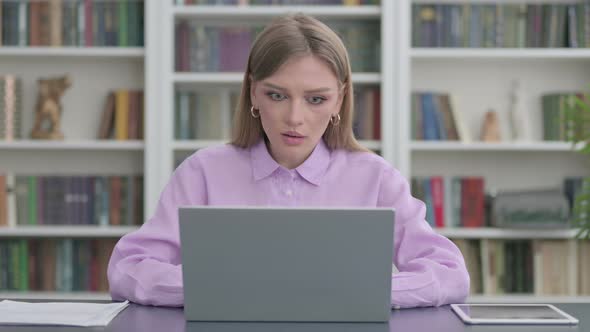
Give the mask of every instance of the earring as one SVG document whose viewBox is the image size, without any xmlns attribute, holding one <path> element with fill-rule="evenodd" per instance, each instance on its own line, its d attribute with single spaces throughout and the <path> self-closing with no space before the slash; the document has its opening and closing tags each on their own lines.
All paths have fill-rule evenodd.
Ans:
<svg viewBox="0 0 590 332">
<path fill-rule="evenodd" d="M 338 114 L 331 116 L 330 121 L 333 126 L 337 126 L 340 122 L 341 120 L 341 116 L 340 118 L 339 112 Z"/>
<path fill-rule="evenodd" d="M 250 111 L 251 114 L 253 118 L 258 118 L 260 117 L 260 113 L 257 114 L 254 112 L 255 110 L 254 106 L 252 104 Z"/>
</svg>

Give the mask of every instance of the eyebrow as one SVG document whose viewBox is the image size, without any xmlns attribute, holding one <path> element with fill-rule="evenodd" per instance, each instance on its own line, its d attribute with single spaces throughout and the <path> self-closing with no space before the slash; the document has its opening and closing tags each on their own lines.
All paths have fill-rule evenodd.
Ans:
<svg viewBox="0 0 590 332">
<path fill-rule="evenodd" d="M 323 88 L 319 88 L 310 90 L 306 90 L 303 92 L 308 93 L 318 93 L 331 91 L 331 89 L 327 87 L 321 87 Z M 270 83 L 263 83 L 264 86 L 272 88 L 283 91 L 287 90 L 286 89 L 277 85 Z"/>
</svg>

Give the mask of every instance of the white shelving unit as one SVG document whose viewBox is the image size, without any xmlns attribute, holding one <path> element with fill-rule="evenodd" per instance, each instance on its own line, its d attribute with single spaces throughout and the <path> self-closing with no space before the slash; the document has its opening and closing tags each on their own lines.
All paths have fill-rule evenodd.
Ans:
<svg viewBox="0 0 590 332">
<path fill-rule="evenodd" d="M 227 142 L 220 140 L 177 140 L 173 142 L 173 149 L 176 151 L 191 151 L 200 149 L 211 146 L 224 144 Z M 381 146 L 380 141 L 368 140 L 362 140 L 358 142 L 363 146 L 369 149 L 374 150 L 380 150 Z"/>
<path fill-rule="evenodd" d="M 145 48 L 41 48 L 0 47 L 0 74 L 16 73 L 24 79 L 23 129 L 31 130 L 37 78 L 71 73 L 74 85 L 64 95 L 63 126 L 66 138 L 65 142 L 44 142 L 27 140 L 0 143 L 0 169 L 38 174 L 144 173 L 145 218 L 153 214 L 160 193 L 172 173 L 176 155 L 227 142 L 222 140 L 174 140 L 174 89 L 228 86 L 239 88 L 243 73 L 187 73 L 174 71 L 174 23 L 183 18 L 218 25 L 247 22 L 264 23 L 277 16 L 296 11 L 307 13 L 327 21 L 374 20 L 381 24 L 381 71 L 374 73 L 353 73 L 353 82 L 358 85 L 378 85 L 381 89 L 381 141 L 361 141 L 367 148 L 377 150 L 407 177 L 441 175 L 482 175 L 491 189 L 512 189 L 555 186 L 566 176 L 584 174 L 588 167 L 585 159 L 575 155 L 569 143 L 540 141 L 539 94 L 555 90 L 570 91 L 584 89 L 590 82 L 590 49 L 436 49 L 411 47 L 411 4 L 432 1 L 412 0 L 396 1 L 382 0 L 380 6 L 345 7 L 325 6 L 282 7 L 177 6 L 171 1 L 145 1 Z M 533 130 L 531 142 L 474 143 L 444 142 L 417 142 L 410 139 L 410 95 L 413 90 L 432 90 L 449 92 L 457 97 L 455 106 L 462 112 L 473 137 L 477 138 L 483 114 L 491 107 L 499 112 L 504 137 L 506 137 L 506 114 L 510 79 L 521 78 L 526 97 L 524 102 Z M 107 91 L 117 88 L 143 88 L 145 92 L 145 141 L 101 141 L 94 139 Z M 36 226 L 0 229 L 0 238 L 53 237 L 119 237 L 137 228 L 131 227 Z M 534 231 L 481 228 L 477 229 L 437 229 L 442 235 L 459 239 L 573 239 L 576 230 Z M 506 295 L 502 296 L 470 296 L 470 302 L 589 302 L 589 297 L 536 297 L 529 295 Z M 0 298 L 109 299 L 106 293 L 0 292 Z M 438 3 L 483 2 L 488 0 L 434 0 Z M 497 0 L 497 2 L 521 2 L 525 0 Z"/>
<path fill-rule="evenodd" d="M 148 42 L 149 34 L 145 33 L 146 44 L 152 47 L 17 47 L 0 46 L 0 75 L 11 74 L 22 78 L 22 139 L 11 141 L 0 140 L 0 171 L 17 174 L 36 175 L 101 175 L 144 174 L 144 201 L 149 203 L 156 174 L 156 163 L 145 160 L 159 153 L 149 148 L 156 130 L 151 116 L 157 108 L 155 103 L 149 102 L 159 89 L 148 81 L 155 82 L 154 71 L 149 67 L 159 49 L 154 47 L 155 41 Z M 145 141 L 133 140 L 122 141 L 97 139 L 98 128 L 108 92 L 117 89 L 145 89 Z M 39 78 L 60 76 L 65 74 L 71 75 L 72 85 L 64 94 L 61 100 L 63 107 L 62 120 L 62 130 L 65 136 L 64 141 L 33 140 L 29 138 L 34 118 L 34 110 L 38 92 L 37 82 Z M 30 238 L 65 238 L 116 239 L 136 229 L 134 226 L 120 226 L 54 225 L 18 226 L 0 227 L 0 240 Z M 93 292 L 8 292 L 0 290 L 0 298 L 29 299 L 84 300 L 110 300 L 108 293 Z M 145 22 L 157 22 L 157 11 L 151 10 L 153 1 L 145 1 Z M 146 31 L 156 29 L 146 24 Z M 10 220 L 9 225 L 16 225 L 15 220 Z"/>
<path fill-rule="evenodd" d="M 173 82 L 179 84 L 183 84 L 187 85 L 192 84 L 228 84 L 237 85 L 241 84 L 243 77 L 243 73 L 173 73 Z M 379 84 L 381 81 L 381 75 L 377 73 L 353 73 L 353 82 L 356 84 Z"/>
<path fill-rule="evenodd" d="M 547 1 L 531 0 L 499 0 L 490 2 L 485 0 L 410 0 L 399 2 L 397 19 L 402 27 L 399 32 L 397 47 L 402 55 L 398 58 L 399 78 L 397 108 L 399 112 L 395 129 L 399 134 L 398 168 L 409 178 L 416 176 L 484 176 L 487 190 L 514 190 L 561 187 L 564 178 L 570 176 L 589 175 L 587 159 L 575 153 L 578 148 L 567 142 L 547 142 L 542 140 L 541 94 L 559 92 L 585 91 L 590 83 L 590 49 L 577 49 L 559 48 L 555 49 L 461 48 L 413 48 L 411 44 L 411 8 L 413 4 L 447 4 L 468 3 L 472 4 L 511 3 L 569 3 L 562 0 Z M 469 143 L 444 141 L 412 141 L 410 133 L 411 123 L 411 94 L 415 91 L 432 91 L 451 94 L 455 108 L 461 113 L 474 141 Z M 486 228 L 444 228 L 435 230 L 449 238 L 480 240 L 483 252 L 488 250 L 488 242 L 496 240 L 523 239 L 542 240 L 546 239 L 563 240 L 575 247 L 576 230 L 521 230 Z M 526 141 L 512 141 L 509 137 L 509 101 L 511 81 L 519 78 L 523 91 L 524 111 L 531 128 L 531 138 Z M 586 296 L 542 296 L 527 294 L 515 294 L 489 295 L 471 295 L 468 302 L 505 302 L 509 303 L 528 302 L 589 302 L 590 298 Z M 503 141 L 496 143 L 478 142 L 483 116 L 490 108 L 498 112 Z M 566 257 L 570 262 L 569 266 L 576 265 L 574 257 Z M 487 259 L 482 254 L 482 266 L 486 265 Z M 484 294 L 487 285 L 484 279 Z M 482 273 L 488 272 L 484 266 Z"/>
<path fill-rule="evenodd" d="M 79 57 L 102 58 L 143 58 L 145 55 L 145 50 L 141 47 L 9 47 L 5 46 L 0 48 L 0 56 L 21 56 L 38 58 L 53 57 Z"/>
<path fill-rule="evenodd" d="M 381 22 L 381 36 L 393 36 L 395 32 L 394 18 L 395 6 L 393 2 L 385 1 L 379 6 L 215 6 L 198 5 L 188 6 L 175 5 L 170 2 L 161 3 L 158 8 L 165 19 L 159 32 L 167 43 L 162 53 L 161 79 L 162 84 L 161 105 L 173 111 L 174 103 L 173 93 L 176 88 L 196 88 L 216 86 L 228 86 L 239 88 L 243 78 L 243 73 L 227 72 L 174 72 L 174 23 L 179 20 L 188 20 L 195 19 L 204 24 L 212 24 L 217 26 L 239 22 L 246 24 L 264 24 L 278 16 L 294 12 L 303 12 L 330 22 L 341 21 L 368 20 Z M 226 141 L 212 140 L 199 140 L 181 141 L 173 139 L 173 117 L 170 113 L 164 118 L 160 118 L 161 138 L 160 147 L 161 155 L 159 168 L 160 180 L 159 186 L 163 188 L 171 173 L 177 156 L 189 153 L 195 150 L 213 145 L 222 144 Z M 383 91 L 396 91 L 393 87 L 393 76 L 384 73 L 393 73 L 394 61 L 393 55 L 394 39 L 383 38 L 381 42 L 381 71 L 374 73 L 353 73 L 353 82 L 357 85 L 367 85 L 380 86 Z M 394 122 L 392 112 L 382 112 L 382 141 L 361 141 L 366 148 L 380 151 L 384 158 L 392 162 L 395 157 L 390 124 Z M 393 109 L 395 96 L 388 93 L 383 95 L 381 103 L 383 110 Z"/>
<path fill-rule="evenodd" d="M 19 226 L 15 227 L 6 227 L 0 228 L 0 238 L 28 238 L 32 237 L 37 238 L 57 237 L 72 238 L 118 238 L 139 228 L 136 226 L 97 226 L 77 225 L 73 226 L 65 225 L 33 226 Z"/>
<path fill-rule="evenodd" d="M 560 49 L 532 49 L 528 48 L 524 49 L 501 49 L 479 48 L 468 49 L 462 48 L 451 48 L 447 49 L 441 48 L 413 48 L 410 52 L 411 59 L 455 59 L 460 58 L 464 60 L 472 60 L 477 59 L 482 60 L 486 59 L 497 60 L 501 59 L 506 60 L 562 60 L 566 59 L 571 60 L 586 60 L 590 59 L 590 50 L 586 49 L 570 49 L 566 48 Z"/>
<path fill-rule="evenodd" d="M 69 293 L 57 292 L 45 292 L 41 291 L 29 292 L 21 292 L 15 291 L 13 292 L 0 292 L 0 299 L 30 300 L 55 300 L 78 301 L 94 301 L 111 300 L 110 294 L 102 292 L 73 292 Z"/>
<path fill-rule="evenodd" d="M 509 152 L 564 152 L 571 153 L 580 147 L 573 147 L 571 143 L 563 142 L 533 142 L 495 143 L 487 143 L 483 142 L 465 143 L 449 141 L 412 141 L 409 148 L 413 151 L 422 151 L 426 152 L 431 151 L 446 151 L 467 152 L 472 151 Z"/>
<path fill-rule="evenodd" d="M 73 151 L 78 150 L 88 150 L 99 151 L 103 150 L 108 151 L 142 151 L 145 146 L 143 141 L 135 140 L 124 141 L 102 140 L 74 140 L 56 141 L 34 140 L 18 140 L 12 142 L 0 141 L 0 150 L 61 150 L 65 151 L 69 150 Z"/>
<path fill-rule="evenodd" d="M 178 18 L 220 19 L 224 20 L 229 19 L 245 19 L 250 20 L 269 19 L 292 12 L 302 12 L 323 19 L 379 19 L 381 16 L 381 7 L 370 5 L 356 7 L 352 6 L 292 6 L 214 6 L 202 5 L 196 6 L 193 5 L 189 6 L 175 6 L 172 10 L 173 15 Z"/>
<path fill-rule="evenodd" d="M 457 239 L 565 239 L 573 239 L 578 232 L 574 229 L 561 229 L 555 230 L 551 229 L 545 230 L 506 229 L 485 227 L 486 228 L 441 228 L 435 229 L 438 233 L 450 238 Z"/>
</svg>

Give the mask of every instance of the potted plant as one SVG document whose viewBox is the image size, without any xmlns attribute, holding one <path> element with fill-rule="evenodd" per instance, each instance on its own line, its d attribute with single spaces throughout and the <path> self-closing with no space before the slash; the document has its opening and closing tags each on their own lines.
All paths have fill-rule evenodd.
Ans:
<svg viewBox="0 0 590 332">
<path fill-rule="evenodd" d="M 574 145 L 573 146 L 577 153 L 581 153 L 590 156 L 590 94 L 583 95 L 579 94 L 571 95 L 566 105 L 566 128 L 568 128 L 568 133 L 565 138 Z M 582 185 L 575 198 L 572 216 L 572 225 L 580 230 L 576 237 L 584 239 L 590 239 L 590 177 L 586 177 L 582 182 Z"/>
</svg>

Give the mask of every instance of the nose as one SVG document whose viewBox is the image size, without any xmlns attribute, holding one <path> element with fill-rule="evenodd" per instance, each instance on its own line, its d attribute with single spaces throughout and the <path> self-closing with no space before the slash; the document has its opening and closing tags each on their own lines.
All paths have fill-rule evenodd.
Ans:
<svg viewBox="0 0 590 332">
<path fill-rule="evenodd" d="M 301 125 L 303 123 L 304 115 L 304 106 L 301 102 L 296 100 L 292 100 L 287 111 L 286 117 L 287 123 L 289 126 L 294 127 Z"/>
</svg>

